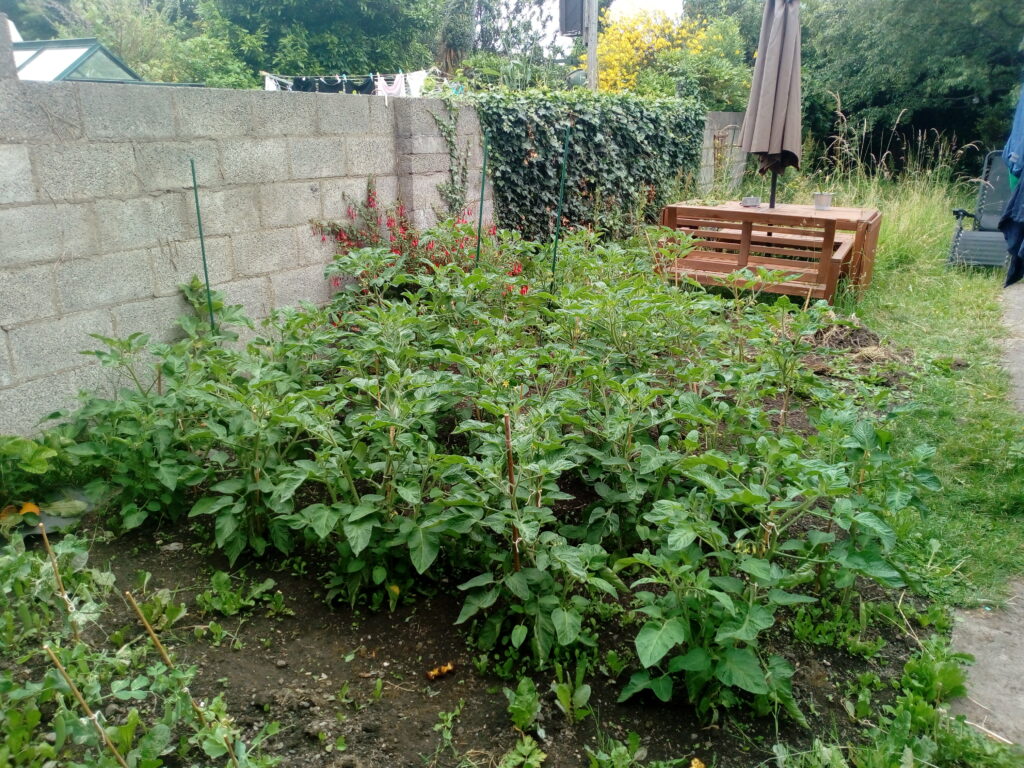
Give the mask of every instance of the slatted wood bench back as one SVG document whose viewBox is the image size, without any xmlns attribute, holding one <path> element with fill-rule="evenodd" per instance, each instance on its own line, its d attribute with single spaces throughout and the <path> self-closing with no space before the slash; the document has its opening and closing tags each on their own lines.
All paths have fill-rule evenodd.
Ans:
<svg viewBox="0 0 1024 768">
<path fill-rule="evenodd" d="M 692 249 L 687 255 L 657 264 L 660 272 L 671 278 L 690 277 L 705 285 L 724 285 L 728 275 L 744 268 L 754 272 L 761 268 L 781 273 L 779 280 L 759 284 L 754 287 L 764 291 L 832 300 L 843 261 L 849 254 L 852 244 L 851 236 L 837 235 L 835 222 L 809 220 L 804 217 L 778 214 L 755 223 L 739 214 L 731 219 L 717 215 L 713 218 L 679 211 L 671 208 L 665 208 L 662 223 L 690 235 Z"/>
</svg>

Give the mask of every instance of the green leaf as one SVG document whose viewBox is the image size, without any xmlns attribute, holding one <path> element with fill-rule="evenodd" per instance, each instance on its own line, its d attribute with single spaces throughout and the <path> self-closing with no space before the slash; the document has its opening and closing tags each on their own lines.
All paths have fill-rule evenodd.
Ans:
<svg viewBox="0 0 1024 768">
<path fill-rule="evenodd" d="M 778 589 L 772 588 L 767 595 L 768 599 L 773 603 L 779 605 L 792 605 L 804 603 L 814 603 L 819 602 L 817 598 L 811 596 L 791 593 Z"/>
<path fill-rule="evenodd" d="M 412 562 L 418 573 L 424 574 L 437 557 L 440 545 L 440 536 L 436 533 L 423 527 L 418 527 L 413 530 L 408 540 L 408 545 Z"/>
<path fill-rule="evenodd" d="M 215 540 L 218 547 L 223 548 L 226 542 L 234 535 L 238 528 L 238 520 L 233 510 L 228 510 L 218 515 L 215 524 Z"/>
<path fill-rule="evenodd" d="M 518 624 L 513 629 L 510 635 L 510 640 L 513 647 L 518 649 L 522 644 L 526 637 L 529 629 L 523 624 Z"/>
<path fill-rule="evenodd" d="M 579 614 L 575 609 L 571 608 L 566 610 L 560 607 L 552 611 L 551 619 L 555 629 L 557 639 L 560 645 L 565 646 L 571 645 L 576 640 L 580 633 L 582 620 Z"/>
<path fill-rule="evenodd" d="M 687 628 L 680 619 L 671 619 L 666 621 L 648 621 L 635 638 L 635 645 L 638 657 L 642 665 L 646 668 L 654 666 L 676 645 L 685 642 L 687 637 Z"/>
<path fill-rule="evenodd" d="M 715 676 L 725 685 L 739 688 L 753 694 L 764 694 L 768 692 L 768 688 L 763 670 L 752 648 L 732 648 L 726 650 L 721 660 L 716 667 Z"/>
<path fill-rule="evenodd" d="M 219 495 L 217 496 L 207 496 L 200 499 L 194 504 L 188 516 L 193 517 L 215 513 L 227 506 L 234 503 L 235 499 L 230 496 Z"/>
<path fill-rule="evenodd" d="M 319 539 L 324 540 L 334 529 L 340 516 L 340 512 L 337 508 L 320 503 L 306 506 L 300 513 L 307 522 Z"/>
<path fill-rule="evenodd" d="M 122 510 L 122 525 L 125 531 L 131 530 L 141 525 L 148 518 L 148 511 L 144 509 L 140 509 L 136 504 L 128 504 Z"/>
</svg>

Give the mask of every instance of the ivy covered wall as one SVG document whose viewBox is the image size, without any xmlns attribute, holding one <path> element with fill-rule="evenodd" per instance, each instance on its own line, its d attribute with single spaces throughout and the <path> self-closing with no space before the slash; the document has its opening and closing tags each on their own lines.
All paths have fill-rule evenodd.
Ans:
<svg viewBox="0 0 1024 768">
<path fill-rule="evenodd" d="M 525 238 L 545 240 L 552 234 L 557 211 L 560 171 L 566 127 L 570 127 L 565 198 L 562 215 L 564 226 L 594 226 L 612 233 L 640 218 L 654 219 L 665 201 L 665 196 L 681 174 L 696 172 L 701 148 L 705 111 L 693 102 L 676 99 L 646 99 L 628 94 L 594 94 L 587 91 L 551 92 L 488 92 L 474 98 L 482 128 L 489 146 L 489 167 L 493 188 L 496 220 L 504 227 L 521 230 Z"/>
</svg>

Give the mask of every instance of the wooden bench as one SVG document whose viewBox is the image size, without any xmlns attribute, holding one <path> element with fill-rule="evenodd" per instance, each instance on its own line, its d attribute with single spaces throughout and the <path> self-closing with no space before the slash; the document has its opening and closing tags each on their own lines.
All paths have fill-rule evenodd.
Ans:
<svg viewBox="0 0 1024 768">
<path fill-rule="evenodd" d="M 728 275 L 743 269 L 756 273 L 758 267 L 780 273 L 779 281 L 759 282 L 752 286 L 756 290 L 832 301 L 843 266 L 850 258 L 854 242 L 854 236 L 837 234 L 835 221 L 814 221 L 802 216 L 773 215 L 771 222 L 752 221 L 739 212 L 731 220 L 718 215 L 714 218 L 684 212 L 670 207 L 663 213 L 662 224 L 690 235 L 692 249 L 686 255 L 673 259 L 662 259 L 656 263 L 656 270 L 670 279 L 690 278 L 704 285 L 719 286 L 728 284 Z"/>
</svg>

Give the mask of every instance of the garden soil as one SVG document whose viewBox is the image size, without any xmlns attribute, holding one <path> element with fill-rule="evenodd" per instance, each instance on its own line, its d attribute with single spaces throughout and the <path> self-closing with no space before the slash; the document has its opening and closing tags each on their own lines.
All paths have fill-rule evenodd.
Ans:
<svg viewBox="0 0 1024 768">
<path fill-rule="evenodd" d="M 273 577 L 292 615 L 270 616 L 265 606 L 236 617 L 203 616 L 194 597 L 209 586 L 213 571 L 229 569 L 222 557 L 183 529 L 157 536 L 132 534 L 107 543 L 94 541 L 90 560 L 94 566 L 111 568 L 123 589 L 139 582 L 139 573 L 149 573 L 145 591 L 133 591 L 140 603 L 160 589 L 172 590 L 175 602 L 186 602 L 189 614 L 161 635 L 179 664 L 197 665 L 198 673 L 190 688 L 199 701 L 223 694 L 230 712 L 251 738 L 264 724 L 275 720 L 282 728 L 263 748 L 282 758 L 281 768 L 482 768 L 495 766 L 520 736 L 510 723 L 503 687 L 516 685 L 474 665 L 476 653 L 454 623 L 462 604 L 456 585 L 441 584 L 436 593 L 376 614 L 325 603 L 316 565 L 296 560 L 250 566 L 241 573 L 247 585 Z M 852 737 L 858 726 L 841 706 L 849 681 L 870 670 L 886 680 L 899 673 L 913 649 L 908 638 L 894 632 L 878 656 L 869 662 L 834 648 L 804 645 L 776 628 L 766 642 L 772 651 L 785 654 L 797 669 L 793 686 L 810 722 L 809 731 L 785 719 L 752 716 L 749 711 L 723 712 L 717 723 L 700 722 L 691 706 L 637 697 L 622 705 L 615 700 L 629 675 L 597 670 L 588 675 L 595 715 L 572 726 L 557 708 L 549 688 L 554 676 L 552 670 L 533 676 L 543 699 L 541 748 L 549 755 L 544 768 L 583 768 L 588 765 L 586 747 L 595 749 L 602 737 L 625 741 L 631 730 L 639 734 L 648 760 L 679 759 L 678 765 L 689 768 L 693 759 L 722 768 L 746 768 L 772 759 L 771 745 L 779 741 L 801 748 L 816 734 L 838 732 Z M 141 633 L 126 605 L 111 616 L 109 631 L 122 627 Z M 218 646 L 195 632 L 215 619 L 228 633 Z M 438 725 L 440 715 L 457 711 L 450 746 L 445 746 Z M 426 672 L 450 663 L 454 670 L 431 681 Z M 626 646 L 628 635 L 611 640 Z"/>
</svg>

